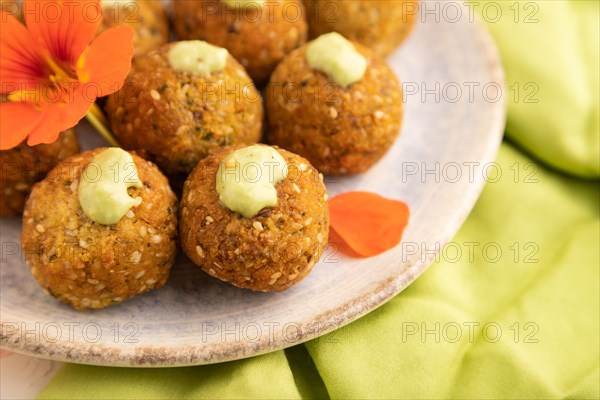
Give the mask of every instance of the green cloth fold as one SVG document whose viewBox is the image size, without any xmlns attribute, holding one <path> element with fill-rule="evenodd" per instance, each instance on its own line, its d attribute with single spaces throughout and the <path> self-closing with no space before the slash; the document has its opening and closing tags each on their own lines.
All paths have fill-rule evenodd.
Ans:
<svg viewBox="0 0 600 400">
<path fill-rule="evenodd" d="M 502 7 L 504 17 L 499 22 L 487 24 L 498 43 L 507 74 L 507 88 L 517 83 L 521 97 L 510 99 L 507 132 L 510 143 L 503 143 L 497 161 L 506 172 L 517 163 L 522 167 L 533 161 L 536 169 L 532 182 L 514 181 L 514 175 L 506 173 L 498 183 L 488 183 L 470 217 L 434 265 L 404 292 L 368 315 L 326 337 L 293 348 L 245 360 L 208 366 L 172 369 L 142 370 L 69 365 L 62 369 L 39 397 L 44 399 L 97 398 L 399 398 L 599 398 L 600 252 L 600 191 L 598 182 L 573 177 L 598 178 L 599 174 L 599 3 L 590 1 L 520 3 L 520 22 L 515 24 L 510 2 L 495 2 Z M 525 94 L 533 93 L 527 83 L 537 84 L 536 104 L 523 101 Z M 538 23 L 526 24 L 521 21 L 533 11 Z"/>
<path fill-rule="evenodd" d="M 600 174 L 600 73 L 600 23 L 598 19 L 600 1 L 575 0 L 571 1 L 500 1 L 472 2 L 474 11 L 480 11 L 499 48 L 506 73 L 506 93 L 509 114 L 505 135 L 535 157 L 551 166 L 567 173 L 586 178 L 598 178 Z"/>
</svg>

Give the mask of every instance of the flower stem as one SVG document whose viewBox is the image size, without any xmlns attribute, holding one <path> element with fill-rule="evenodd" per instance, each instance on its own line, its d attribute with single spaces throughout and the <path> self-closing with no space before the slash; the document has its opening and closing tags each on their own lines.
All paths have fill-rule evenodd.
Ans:
<svg viewBox="0 0 600 400">
<path fill-rule="evenodd" d="M 108 123 L 104 115 L 98 106 L 94 103 L 88 111 L 86 115 L 86 118 L 88 121 L 108 143 L 113 147 L 121 147 L 110 131 L 108 127 Z"/>
</svg>

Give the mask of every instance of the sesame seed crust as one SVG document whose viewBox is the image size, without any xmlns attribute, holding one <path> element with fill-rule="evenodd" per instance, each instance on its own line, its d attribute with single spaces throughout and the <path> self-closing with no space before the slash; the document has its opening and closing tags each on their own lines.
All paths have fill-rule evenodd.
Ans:
<svg viewBox="0 0 600 400">
<path fill-rule="evenodd" d="M 234 146 L 213 152 L 198 165 L 185 183 L 180 222 L 180 235 L 183 249 L 190 259 L 211 275 L 237 286 L 257 291 L 282 291 L 296 284 L 308 274 L 322 255 L 327 242 L 329 227 L 329 217 L 327 203 L 324 199 L 326 192 L 324 184 L 319 180 L 318 173 L 305 159 L 287 151 L 276 148 L 289 164 L 289 176 L 277 185 L 278 203 L 275 207 L 264 209 L 253 218 L 245 218 L 225 207 L 220 201 L 215 186 L 216 173 L 222 159 L 242 146 Z M 188 201 L 187 194 L 192 192 L 196 194 Z M 213 222 L 207 223 L 206 216 L 211 216 Z M 295 184 L 301 191 L 295 190 Z"/>
<path fill-rule="evenodd" d="M 177 219 L 177 200 L 166 179 L 155 165 L 132 154 L 143 187 L 129 189 L 129 196 L 142 198 L 141 204 L 131 209 L 133 215 L 124 217 L 115 225 L 102 225 L 92 221 L 84 214 L 79 203 L 75 182 L 80 181 L 82 173 L 95 155 L 105 149 L 101 148 L 72 157 L 59 164 L 49 173 L 47 178 L 35 185 L 25 208 L 23 219 L 22 246 L 28 264 L 34 277 L 46 292 L 58 299 L 78 309 L 101 308 L 121 302 L 135 295 L 161 287 L 165 283 L 176 255 Z"/>
</svg>

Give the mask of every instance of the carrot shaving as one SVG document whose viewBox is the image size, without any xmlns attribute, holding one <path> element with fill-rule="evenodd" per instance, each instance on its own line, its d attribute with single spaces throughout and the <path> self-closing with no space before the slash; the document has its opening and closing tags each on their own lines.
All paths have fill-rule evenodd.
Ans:
<svg viewBox="0 0 600 400">
<path fill-rule="evenodd" d="M 396 246 L 400 243 L 404 230 L 408 223 L 410 214 L 409 206 L 401 201 L 388 199 L 371 192 L 348 192 L 330 199 L 329 203 L 330 219 L 330 225 L 335 241 L 342 240 L 341 250 L 350 248 L 354 254 L 363 257 L 371 257 L 382 253 Z"/>
</svg>

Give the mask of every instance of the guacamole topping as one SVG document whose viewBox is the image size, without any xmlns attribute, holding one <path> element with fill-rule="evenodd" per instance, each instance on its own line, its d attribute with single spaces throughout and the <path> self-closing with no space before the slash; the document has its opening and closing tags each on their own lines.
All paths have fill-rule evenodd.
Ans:
<svg viewBox="0 0 600 400">
<path fill-rule="evenodd" d="M 306 53 L 306 58 L 310 67 L 324 72 L 329 78 L 342 87 L 346 87 L 360 80 L 364 77 L 367 67 L 367 59 L 359 53 L 352 43 L 336 32 L 326 34 L 322 35 L 308 45 Z"/>
<path fill-rule="evenodd" d="M 246 218 L 253 217 L 266 207 L 273 207 L 277 205 L 277 192 L 275 185 L 288 177 L 288 167 L 287 163 L 277 150 L 269 146 L 253 145 L 233 152 L 223 160 L 217 172 L 216 179 L 216 189 L 224 206 Z"/>
<path fill-rule="evenodd" d="M 207 76 L 213 73 L 222 71 L 226 67 L 228 52 L 226 49 L 212 45 L 206 42 L 197 40 L 191 41 L 181 41 L 172 46 L 168 53 L 168 60 L 170 65 L 174 70 L 203 76 Z"/>
<path fill-rule="evenodd" d="M 129 153 L 119 148 L 108 148 L 95 156 L 83 172 L 81 176 L 78 191 L 78 196 L 81 207 L 86 216 L 95 222 L 105 225 L 116 224 L 127 212 L 130 208 L 140 205 L 141 199 L 131 198 L 126 190 L 130 187 L 142 188 L 142 183 L 138 176 L 138 172 L 132 157 Z"/>
</svg>

